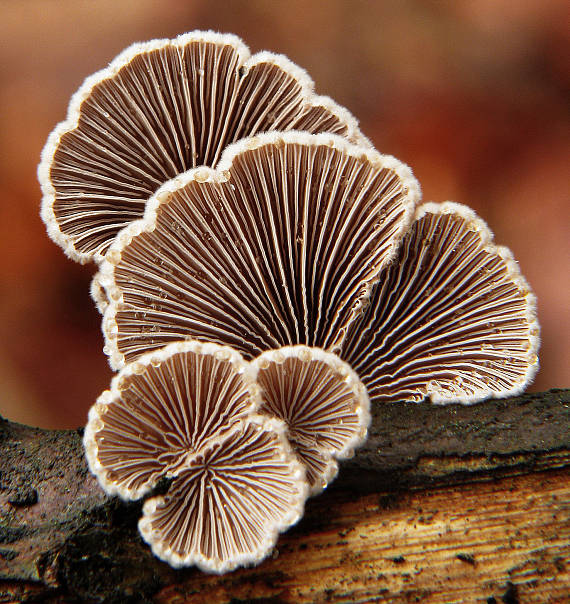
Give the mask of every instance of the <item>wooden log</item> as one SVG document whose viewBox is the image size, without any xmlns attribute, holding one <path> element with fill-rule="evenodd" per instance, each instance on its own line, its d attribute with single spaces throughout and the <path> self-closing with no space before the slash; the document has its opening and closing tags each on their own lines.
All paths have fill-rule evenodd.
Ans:
<svg viewBox="0 0 570 604">
<path fill-rule="evenodd" d="M 208 575 L 191 568 L 176 571 L 154 558 L 135 530 L 142 504 L 127 504 L 105 495 L 86 468 L 81 443 L 81 431 L 46 431 L 4 421 L 0 425 L 0 603 L 34 599 L 47 602 L 296 602 L 409 602 L 566 602 L 570 589 L 570 390 L 554 390 L 467 407 L 401 403 L 375 407 L 369 440 L 354 458 L 344 463 L 338 479 L 322 495 L 308 501 L 304 520 L 280 538 L 273 556 L 255 568 L 242 569 L 222 576 Z"/>
</svg>

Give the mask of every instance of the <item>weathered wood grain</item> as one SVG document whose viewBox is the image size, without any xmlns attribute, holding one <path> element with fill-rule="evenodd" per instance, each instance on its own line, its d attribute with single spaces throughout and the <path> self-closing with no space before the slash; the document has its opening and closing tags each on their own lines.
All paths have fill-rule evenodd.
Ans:
<svg viewBox="0 0 570 604">
<path fill-rule="evenodd" d="M 0 603 L 35 599 L 46 602 L 235 602 L 255 600 L 262 602 L 408 602 L 566 602 L 570 581 L 570 390 L 560 390 L 466 407 L 399 404 L 375 408 L 369 442 L 343 466 L 339 478 L 323 495 L 309 501 L 303 521 L 280 538 L 273 558 L 252 569 L 243 569 L 218 578 L 189 568 L 176 572 L 152 556 L 135 531 L 141 504 L 124 504 L 103 494 L 85 466 L 79 431 L 45 431 L 7 422 L 0 424 Z"/>
<path fill-rule="evenodd" d="M 207 602 L 277 598 L 281 601 L 303 603 L 330 601 L 339 602 L 484 602 L 491 598 L 502 603 L 508 591 L 512 592 L 511 602 L 562 602 L 570 593 L 570 486 L 567 472 L 557 471 L 518 476 L 484 483 L 447 487 L 401 494 L 395 497 L 380 493 L 353 498 L 345 491 L 308 507 L 307 517 L 300 527 L 280 538 L 277 557 L 256 568 L 212 580 L 197 573 L 175 586 L 167 587 L 157 594 L 156 601 L 165 604 L 196 604 Z"/>
</svg>

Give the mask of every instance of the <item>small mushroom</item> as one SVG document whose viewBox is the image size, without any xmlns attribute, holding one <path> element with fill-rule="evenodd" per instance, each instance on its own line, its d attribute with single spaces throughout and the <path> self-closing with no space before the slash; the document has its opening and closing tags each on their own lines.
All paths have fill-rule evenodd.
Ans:
<svg viewBox="0 0 570 604">
<path fill-rule="evenodd" d="M 215 344 L 190 341 L 171 345 L 139 359 L 126 367 L 113 379 L 110 390 L 104 391 L 90 411 L 84 438 L 84 443 L 90 468 L 106 491 L 111 494 L 117 494 L 126 499 L 137 499 L 150 490 L 160 477 L 175 475 L 179 468 L 185 464 L 186 458 L 199 452 L 213 437 L 228 429 L 238 420 L 255 411 L 260 403 L 254 372 L 236 351 Z"/>
<path fill-rule="evenodd" d="M 352 456 L 355 448 L 364 442 L 370 420 L 369 401 L 366 389 L 351 367 L 335 355 L 318 348 L 310 348 L 303 346 L 293 346 L 265 352 L 251 362 L 256 371 L 263 401 L 260 412 L 279 418 L 286 423 L 288 439 L 294 450 L 305 466 L 312 496 L 319 493 L 335 478 L 338 471 L 337 459 L 344 459 Z"/>
<path fill-rule="evenodd" d="M 162 476 L 172 478 L 167 495 L 150 498 L 144 506 L 139 526 L 141 534 L 158 557 L 177 567 L 195 564 L 204 570 L 221 573 L 241 565 L 259 562 L 271 551 L 279 534 L 301 517 L 308 490 L 304 468 L 297 460 L 285 437 L 285 424 L 278 419 L 264 417 L 253 413 L 259 405 L 259 389 L 253 380 L 254 372 L 236 351 L 210 343 L 185 342 L 174 344 L 141 358 L 121 371 L 90 411 L 84 441 L 89 466 L 106 492 L 131 500 L 147 494 Z"/>
<path fill-rule="evenodd" d="M 143 215 L 146 201 L 163 183 L 181 173 L 200 165 L 216 166 L 224 148 L 232 142 L 258 132 L 272 130 L 300 130 L 337 133 L 355 142 L 367 144 L 351 114 L 328 98 L 315 95 L 313 82 L 306 72 L 282 56 L 264 52 L 251 56 L 248 49 L 238 37 L 211 32 L 192 32 L 170 40 L 155 40 L 130 46 L 106 68 L 88 78 L 72 98 L 66 119 L 49 135 L 37 174 L 43 191 L 42 216 L 50 236 L 73 259 L 80 262 L 100 261 L 119 230 Z"/>
<path fill-rule="evenodd" d="M 450 202 L 441 204 L 427 203 L 418 208 L 415 221 L 403 240 L 397 258 L 380 276 L 365 314 L 353 324 L 339 354 L 358 374 L 366 386 L 372 401 L 422 400 L 429 397 L 434 403 L 473 403 L 489 397 L 504 397 L 519 394 L 533 378 L 538 366 L 539 329 L 536 316 L 536 300 L 508 249 L 495 245 L 487 225 L 467 207 Z"/>
<path fill-rule="evenodd" d="M 194 565 L 205 571 L 223 573 L 240 566 L 259 563 L 271 552 L 280 533 L 302 518 L 307 489 L 303 467 L 295 459 L 284 435 L 284 423 L 253 415 L 248 421 L 242 420 L 230 431 L 213 441 L 178 474 L 166 495 L 149 499 L 143 506 L 143 516 L 139 522 L 140 533 L 155 555 L 175 567 Z"/>
<path fill-rule="evenodd" d="M 395 159 L 346 142 L 336 135 L 295 133 L 268 133 L 236 143 L 226 150 L 217 169 L 197 168 L 165 184 L 149 202 L 145 217 L 122 231 L 107 253 L 97 279 L 111 301 L 103 320 L 107 354 L 114 369 L 146 352 L 176 340 L 191 338 L 233 346 L 249 360 L 268 350 L 301 343 L 336 351 L 345 335 L 347 327 L 362 311 L 377 275 L 391 261 L 413 215 L 419 188 L 409 169 Z"/>
</svg>

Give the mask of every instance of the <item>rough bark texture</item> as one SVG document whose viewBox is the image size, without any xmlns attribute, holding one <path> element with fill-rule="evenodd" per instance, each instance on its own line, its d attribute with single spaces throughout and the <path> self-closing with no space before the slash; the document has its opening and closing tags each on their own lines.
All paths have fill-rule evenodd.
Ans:
<svg viewBox="0 0 570 604">
<path fill-rule="evenodd" d="M 409 602 L 566 602 L 570 591 L 570 390 L 556 390 L 467 407 L 402 404 L 375 407 L 369 440 L 353 459 L 343 464 L 338 480 L 322 495 L 308 501 L 304 519 L 279 540 L 274 556 L 259 566 L 220 576 L 206 575 L 192 568 L 176 571 L 153 557 L 135 530 L 141 504 L 125 504 L 105 495 L 87 470 L 81 444 L 81 431 L 46 431 L 3 421 L 0 426 L 0 602 L 28 601 L 55 602 L 315 602 Z"/>
</svg>

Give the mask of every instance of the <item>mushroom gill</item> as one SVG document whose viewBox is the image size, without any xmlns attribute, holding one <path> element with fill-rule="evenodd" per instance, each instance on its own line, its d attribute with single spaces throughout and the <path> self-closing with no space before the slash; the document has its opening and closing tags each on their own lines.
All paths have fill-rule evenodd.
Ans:
<svg viewBox="0 0 570 604">
<path fill-rule="evenodd" d="M 362 311 L 374 280 L 391 259 L 411 219 L 420 188 L 408 168 L 393 158 L 352 145 L 333 135 L 293 133 L 268 133 L 228 147 L 217 170 L 199 167 L 165 184 L 149 202 L 145 218 L 132 224 L 119 235 L 107 254 L 97 278 L 111 302 L 102 321 L 111 365 L 116 368 L 144 353 L 175 340 L 191 338 L 233 346 L 249 359 L 281 346 L 304 344 L 336 351 L 349 325 Z"/>
<path fill-rule="evenodd" d="M 296 460 L 284 436 L 284 424 L 278 420 L 251 416 L 248 421 L 241 421 L 221 437 L 209 442 L 207 447 L 178 474 L 166 495 L 148 499 L 143 508 L 143 516 L 139 522 L 140 533 L 155 555 L 175 567 L 194 565 L 205 571 L 222 573 L 244 565 L 258 563 L 267 556 L 274 547 L 278 534 L 299 520 L 302 516 L 307 493 L 304 469 Z"/>
<path fill-rule="evenodd" d="M 84 437 L 84 443 L 90 468 L 106 491 L 128 499 L 136 499 L 151 489 L 160 477 L 174 475 L 186 463 L 186 459 L 197 453 L 213 438 L 231 428 L 232 424 L 256 410 L 260 403 L 258 389 L 250 367 L 235 350 L 209 343 L 186 342 L 176 343 L 141 358 L 126 367 L 113 379 L 110 390 L 104 391 L 90 411 Z"/>
<path fill-rule="evenodd" d="M 354 368 L 366 386 L 372 401 L 422 400 L 429 397 L 434 403 L 460 402 L 471 403 L 491 396 L 502 397 L 518 394 L 532 379 L 538 366 L 539 329 L 536 317 L 536 301 L 509 250 L 495 245 L 489 227 L 467 207 L 449 202 L 441 204 L 428 203 L 418 208 L 415 221 L 403 240 L 396 259 L 379 278 L 366 312 L 359 321 L 353 324 L 339 354 Z"/>
<path fill-rule="evenodd" d="M 50 236 L 73 259 L 80 262 L 100 261 L 119 230 L 143 215 L 146 201 L 163 183 L 181 173 L 200 165 L 215 166 L 227 145 L 246 136 L 269 130 L 300 130 L 337 133 L 354 142 L 367 144 L 350 113 L 328 98 L 315 95 L 313 82 L 306 72 L 282 56 L 264 52 L 251 56 L 248 49 L 238 37 L 210 32 L 192 32 L 170 40 L 158 40 L 135 44 L 124 51 L 105 69 L 89 77 L 72 98 L 66 120 L 58 125 L 50 136 L 43 151 L 38 174 L 43 193 L 42 216 Z"/>
<path fill-rule="evenodd" d="M 364 386 L 350 366 L 335 355 L 318 348 L 310 348 L 303 346 L 293 346 L 265 352 L 251 362 L 257 373 L 257 382 L 261 389 L 262 404 L 258 412 L 282 419 L 287 426 L 287 436 L 292 447 L 305 466 L 312 496 L 319 493 L 335 478 L 338 471 L 337 459 L 349 458 L 353 453 L 355 448 L 365 441 L 370 417 L 368 396 Z"/>
</svg>

